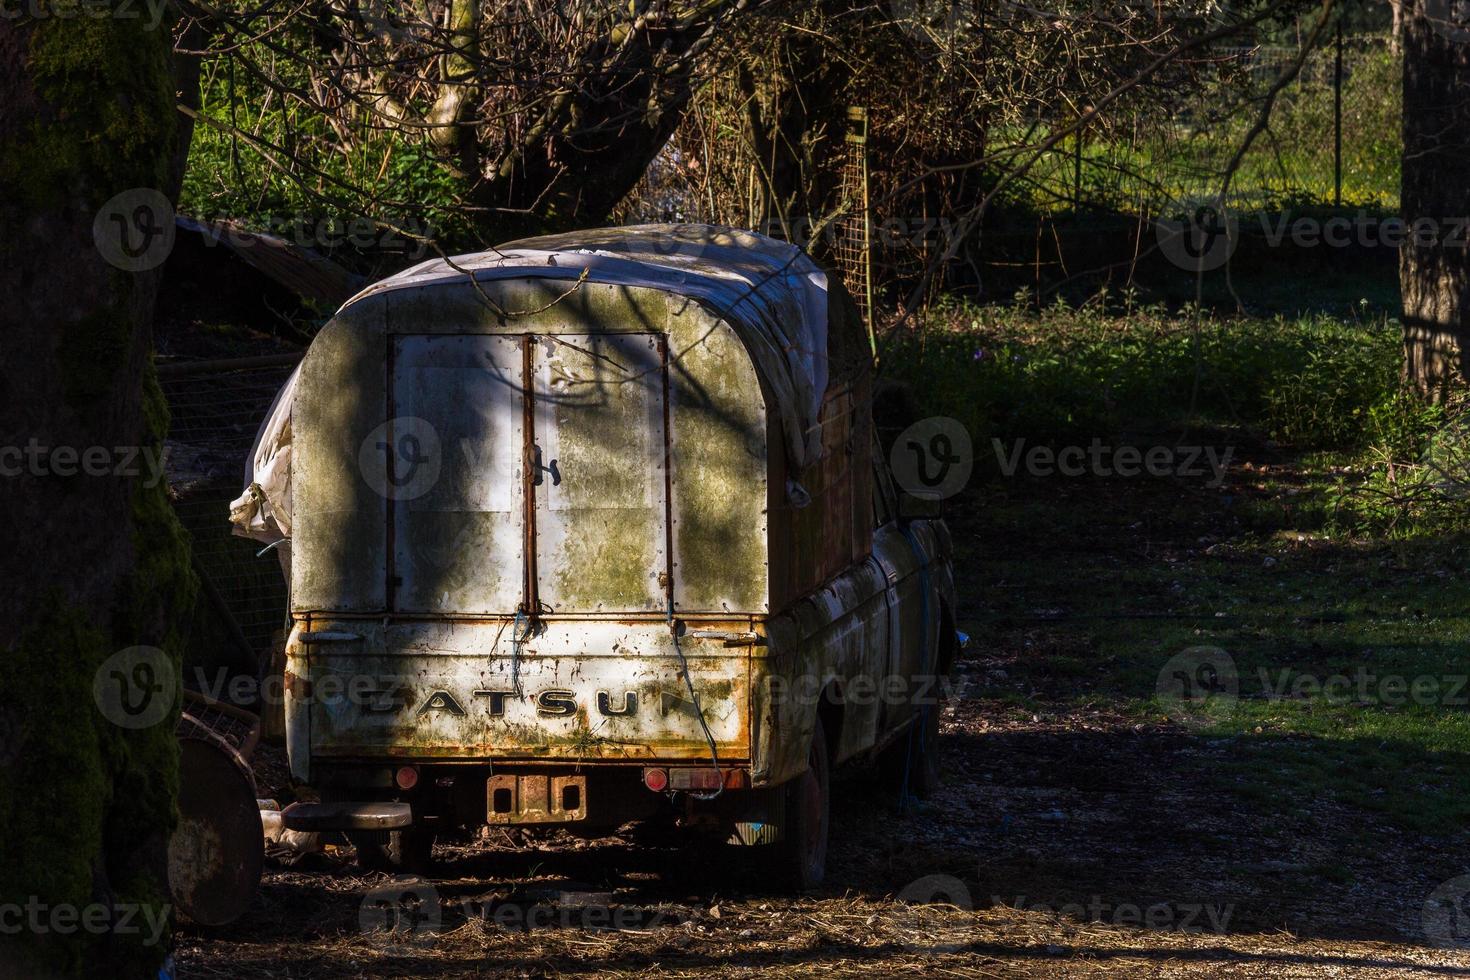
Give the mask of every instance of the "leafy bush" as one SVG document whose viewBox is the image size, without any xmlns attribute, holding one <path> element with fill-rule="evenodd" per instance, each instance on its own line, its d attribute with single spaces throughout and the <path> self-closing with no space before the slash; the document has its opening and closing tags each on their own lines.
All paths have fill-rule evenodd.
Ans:
<svg viewBox="0 0 1470 980">
<path fill-rule="evenodd" d="M 1470 518 L 1470 418 L 1462 405 L 1427 405 L 1411 393 L 1401 392 L 1377 405 L 1372 419 L 1376 437 L 1359 472 L 1345 474 L 1329 494 L 1332 528 L 1343 532 L 1404 537 L 1431 536 L 1465 530 Z"/>
<path fill-rule="evenodd" d="M 1227 428 L 1301 449 L 1361 450 L 1387 438 L 1401 446 L 1424 428 L 1399 386 L 1401 346 L 1398 324 L 1387 319 L 1341 320 L 1323 316 L 1288 318 L 1219 317 L 1188 309 L 1178 316 L 1158 307 L 1109 306 L 1105 298 L 1078 309 L 1058 305 L 1036 312 L 1019 305 L 978 307 L 950 299 L 936 308 L 923 327 L 889 339 L 882 370 L 919 391 L 933 413 L 950 415 L 965 423 L 977 441 L 1024 438 L 1032 442 L 1065 443 L 1186 429 Z"/>
<path fill-rule="evenodd" d="M 352 222 L 366 217 L 407 233 L 437 239 L 445 249 L 460 250 L 479 245 L 461 199 L 464 188 L 420 140 L 365 122 L 346 151 L 324 116 L 274 98 L 258 78 L 229 70 L 226 59 L 213 60 L 201 82 L 201 114 L 216 124 L 195 126 L 179 203 L 179 212 L 200 218 L 232 218 L 255 230 L 285 233 L 292 222 L 304 218 L 313 229 L 322 221 Z M 282 83 L 310 90 L 311 79 L 298 61 L 283 58 L 279 66 Z M 300 241 L 350 265 L 355 265 L 352 247 L 335 246 L 328 235 L 326 241 Z M 292 153 L 314 161 L 310 169 L 289 161 Z"/>
<path fill-rule="evenodd" d="M 1291 318 L 1218 317 L 1189 309 L 1181 314 L 1100 299 L 1084 307 L 972 306 L 950 298 L 935 308 L 922 327 L 890 337 L 881 362 L 883 373 L 910 386 L 927 413 L 954 417 L 965 425 L 975 441 L 979 466 L 992 465 L 991 439 L 1008 446 L 1023 438 L 1030 445 L 1143 444 L 1181 438 L 1251 444 L 1279 452 L 1314 455 L 1337 476 L 1332 490 L 1295 503 L 1298 520 L 1310 510 L 1326 530 L 1407 537 L 1463 530 L 1470 524 L 1470 416 L 1459 402 L 1430 403 L 1402 382 L 1400 326 L 1381 316 L 1345 320 L 1319 315 Z"/>
</svg>

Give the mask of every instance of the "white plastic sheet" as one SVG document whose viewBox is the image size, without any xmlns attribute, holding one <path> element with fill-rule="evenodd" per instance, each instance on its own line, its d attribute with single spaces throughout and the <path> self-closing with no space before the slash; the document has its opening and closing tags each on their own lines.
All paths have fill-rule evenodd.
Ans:
<svg viewBox="0 0 1470 980">
<path fill-rule="evenodd" d="M 290 538 L 291 530 L 291 502 L 290 467 L 292 437 L 291 430 L 291 403 L 299 372 L 299 366 L 290 376 L 276 397 L 258 433 L 251 455 L 246 464 L 244 492 L 230 504 L 230 517 L 234 534 L 273 545 Z"/>
</svg>

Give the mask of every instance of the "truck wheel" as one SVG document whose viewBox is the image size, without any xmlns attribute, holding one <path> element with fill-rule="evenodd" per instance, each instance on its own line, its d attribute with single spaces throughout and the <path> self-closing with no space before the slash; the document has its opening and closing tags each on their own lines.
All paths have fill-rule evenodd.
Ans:
<svg viewBox="0 0 1470 980">
<path fill-rule="evenodd" d="M 429 869 L 435 836 L 432 832 L 416 828 L 381 833 L 348 833 L 348 838 L 354 847 L 358 863 L 364 870 L 419 873 Z"/>
<path fill-rule="evenodd" d="M 914 741 L 912 757 L 909 768 L 909 791 L 920 799 L 928 799 L 937 793 L 943 783 L 942 764 L 939 742 L 939 719 L 940 709 L 937 704 L 923 707 L 921 717 L 916 724 L 911 737 Z"/>
<path fill-rule="evenodd" d="M 939 705 L 929 705 L 924 708 L 920 717 L 916 719 L 909 731 L 885 748 L 878 758 L 878 772 L 883 785 L 900 794 L 906 793 L 920 799 L 928 799 L 937 792 L 942 783 L 942 764 L 939 746 Z"/>
<path fill-rule="evenodd" d="M 787 783 L 785 805 L 787 821 L 784 838 L 777 846 L 780 875 L 796 890 L 805 891 L 818 887 L 824 878 L 829 834 L 830 799 L 830 774 L 825 733 L 819 717 L 815 725 L 810 747 L 807 772 Z"/>
</svg>

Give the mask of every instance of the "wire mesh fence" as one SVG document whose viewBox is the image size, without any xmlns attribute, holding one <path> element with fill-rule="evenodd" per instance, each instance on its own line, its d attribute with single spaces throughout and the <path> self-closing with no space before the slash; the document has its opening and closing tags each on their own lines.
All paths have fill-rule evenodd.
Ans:
<svg viewBox="0 0 1470 980">
<path fill-rule="evenodd" d="M 817 215 L 768 214 L 767 164 L 751 159 L 738 121 L 696 112 L 690 130 L 669 145 L 618 214 L 618 220 L 711 221 L 755 229 L 803 245 L 839 269 L 864 315 L 881 322 L 897 303 L 910 304 L 916 284 L 926 286 L 928 300 L 949 289 L 1002 298 L 1134 281 L 1136 262 L 1154 257 L 1158 222 L 1229 212 L 1236 218 L 1270 218 L 1275 229 L 1284 213 L 1322 208 L 1390 215 L 1398 208 L 1401 152 L 1402 59 L 1386 29 L 1380 32 L 1331 34 L 1314 47 L 1285 44 L 1211 48 L 1194 54 L 1175 91 L 1147 90 L 1109 107 L 1078 132 L 1051 138 L 1078 117 L 1001 116 L 986 129 L 983 163 L 924 171 L 926 157 L 894 142 L 888 106 L 861 108 L 862 126 L 849 115 L 846 145 L 830 138 L 838 192 Z M 984 219 L 970 222 L 981 199 L 987 202 Z M 859 133 L 873 134 L 863 148 L 854 142 Z M 714 148 L 731 147 L 727 160 Z"/>
<path fill-rule="evenodd" d="M 1105 210 L 1135 214 L 1157 214 L 1178 203 L 1217 197 L 1233 161 L 1270 101 L 1263 127 L 1231 174 L 1227 199 L 1238 211 L 1308 204 L 1394 209 L 1399 200 L 1401 60 L 1387 36 L 1339 37 L 1304 54 L 1296 47 L 1222 48 L 1211 53 L 1210 85 L 1164 114 L 1115 118 L 1064 142 L 1038 162 L 1024 182 L 1029 202 L 1040 210 Z"/>
<path fill-rule="evenodd" d="M 269 649 L 286 616 L 287 589 L 279 560 L 273 553 L 259 555 L 260 543 L 231 535 L 229 503 L 241 493 L 247 460 L 257 433 L 294 364 L 295 354 L 224 362 L 178 363 L 160 366 L 160 381 L 171 412 L 167 470 L 176 513 L 192 540 L 194 563 L 203 585 L 192 642 L 195 662 L 207 665 L 232 664 L 253 670 L 256 658 Z"/>
</svg>

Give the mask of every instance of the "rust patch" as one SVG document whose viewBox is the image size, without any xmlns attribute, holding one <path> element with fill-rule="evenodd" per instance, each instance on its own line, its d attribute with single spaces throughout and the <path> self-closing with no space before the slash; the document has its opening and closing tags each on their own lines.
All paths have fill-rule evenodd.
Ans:
<svg viewBox="0 0 1470 980">
<path fill-rule="evenodd" d="M 585 775 L 536 772 L 493 775 L 487 781 L 486 819 L 490 825 L 508 825 L 566 823 L 585 820 L 587 815 L 587 788 Z"/>
</svg>

